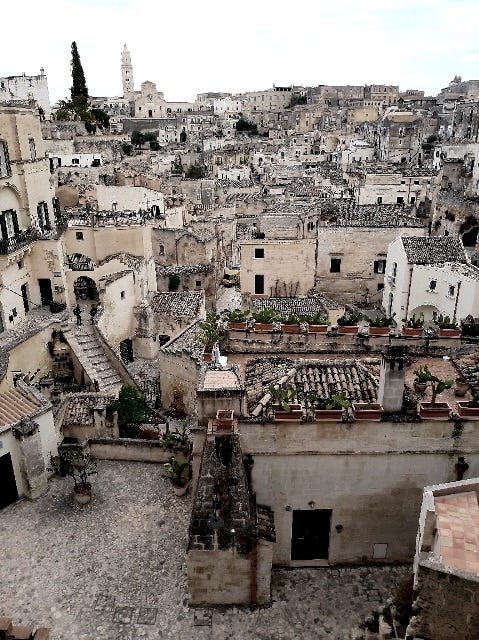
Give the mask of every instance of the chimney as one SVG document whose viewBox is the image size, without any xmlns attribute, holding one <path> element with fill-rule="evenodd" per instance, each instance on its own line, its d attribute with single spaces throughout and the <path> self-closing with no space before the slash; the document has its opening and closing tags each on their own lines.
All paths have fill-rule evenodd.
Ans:
<svg viewBox="0 0 479 640">
<path fill-rule="evenodd" d="M 388 346 L 386 352 L 382 357 L 378 394 L 378 401 L 383 407 L 385 412 L 394 413 L 401 411 L 402 407 L 405 379 L 405 374 L 407 358 L 407 347 L 397 346 Z"/>
</svg>

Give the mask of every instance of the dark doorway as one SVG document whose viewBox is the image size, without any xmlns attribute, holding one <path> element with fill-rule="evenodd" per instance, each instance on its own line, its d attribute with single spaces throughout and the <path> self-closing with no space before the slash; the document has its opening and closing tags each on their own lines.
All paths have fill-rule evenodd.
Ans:
<svg viewBox="0 0 479 640">
<path fill-rule="evenodd" d="M 473 216 L 468 216 L 460 228 L 459 231 L 462 238 L 462 241 L 465 247 L 475 247 L 477 242 L 478 234 L 478 223 L 477 219 Z"/>
<path fill-rule="evenodd" d="M 21 286 L 21 292 L 23 303 L 25 313 L 29 312 L 29 304 L 27 286 L 28 285 L 24 284 L 22 285 Z"/>
<path fill-rule="evenodd" d="M 51 279 L 38 279 L 38 282 L 40 291 L 41 305 L 45 306 L 50 304 L 53 300 Z"/>
<path fill-rule="evenodd" d="M 264 275 L 258 275 L 258 274 L 254 276 L 255 288 L 255 294 L 261 295 L 264 294 Z"/>
<path fill-rule="evenodd" d="M 98 301 L 99 299 L 98 291 L 97 286 L 94 280 L 86 276 L 80 276 L 74 283 L 74 291 L 76 300 L 85 300 Z"/>
<path fill-rule="evenodd" d="M 315 509 L 311 510 L 293 510 L 292 536 L 291 553 L 291 560 L 327 560 L 329 555 L 329 548 L 330 526 L 332 510 L 328 509 Z"/>
<path fill-rule="evenodd" d="M 18 499 L 18 493 L 13 468 L 10 452 L 0 457 L 0 509 L 4 508 Z"/>
<path fill-rule="evenodd" d="M 127 364 L 128 363 L 133 362 L 134 358 L 133 353 L 133 344 L 131 339 L 126 339 L 120 342 L 120 353 L 122 361 Z"/>
</svg>

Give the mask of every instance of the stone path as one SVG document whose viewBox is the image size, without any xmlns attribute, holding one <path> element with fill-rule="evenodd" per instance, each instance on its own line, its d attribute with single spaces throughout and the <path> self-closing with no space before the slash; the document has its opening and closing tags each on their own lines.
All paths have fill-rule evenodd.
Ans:
<svg viewBox="0 0 479 640">
<path fill-rule="evenodd" d="M 273 576 L 273 602 L 271 607 L 256 609 L 234 607 L 214 610 L 189 609 L 187 600 L 185 552 L 191 497 L 176 498 L 164 477 L 161 465 L 101 461 L 94 485 L 94 497 L 90 505 L 82 507 L 73 504 L 71 479 L 55 478 L 50 481 L 49 493 L 35 502 L 21 501 L 0 511 L 0 544 L 3 552 L 0 567 L 0 615 L 9 615 L 18 623 L 32 623 L 52 627 L 51 640 L 112 640 L 169 639 L 196 640 L 347 639 L 359 618 L 365 616 L 389 595 L 391 588 L 407 574 L 407 567 L 378 568 L 277 570 Z"/>
</svg>

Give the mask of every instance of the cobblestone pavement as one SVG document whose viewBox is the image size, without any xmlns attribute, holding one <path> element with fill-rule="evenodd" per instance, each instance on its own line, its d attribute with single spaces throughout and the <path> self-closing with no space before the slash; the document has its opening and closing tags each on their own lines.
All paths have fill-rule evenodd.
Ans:
<svg viewBox="0 0 479 640">
<path fill-rule="evenodd" d="M 185 550 L 191 497 L 176 498 L 164 477 L 161 465 L 101 461 L 94 485 L 94 497 L 90 505 L 82 507 L 73 504 L 71 479 L 55 478 L 50 482 L 49 493 L 35 502 L 21 501 L 0 511 L 0 542 L 3 553 L 0 565 L 0 615 L 8 615 L 17 622 L 51 626 L 53 640 L 131 640 L 167 638 L 184 640 L 269 639 L 346 639 L 360 616 L 365 616 L 390 594 L 390 588 L 406 575 L 407 567 L 378 568 L 277 570 L 273 574 L 273 606 L 254 610 L 247 608 L 227 608 L 210 611 L 189 609 L 187 605 Z"/>
</svg>

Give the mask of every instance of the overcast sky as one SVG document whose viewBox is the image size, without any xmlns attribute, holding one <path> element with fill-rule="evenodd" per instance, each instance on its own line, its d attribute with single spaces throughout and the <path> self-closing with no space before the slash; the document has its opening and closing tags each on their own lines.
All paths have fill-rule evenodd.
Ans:
<svg viewBox="0 0 479 640">
<path fill-rule="evenodd" d="M 260 90 L 276 85 L 358 84 L 373 83 L 399 84 L 401 90 L 415 87 L 434 95 L 457 74 L 466 79 L 479 79 L 478 0 L 330 0 L 299 0 L 295 2 L 280 0 L 88 0 L 52 0 L 46 3 L 35 0 L 6 0 L 8 8 L 3 8 L 4 27 L 0 41 L 0 76 L 38 73 L 42 65 L 48 77 L 51 103 L 68 95 L 71 83 L 70 66 L 70 45 L 76 40 L 90 93 L 94 96 L 121 95 L 121 52 L 125 42 L 131 52 L 136 90 L 144 80 L 154 81 L 167 100 L 193 100 L 198 92 Z"/>
</svg>

